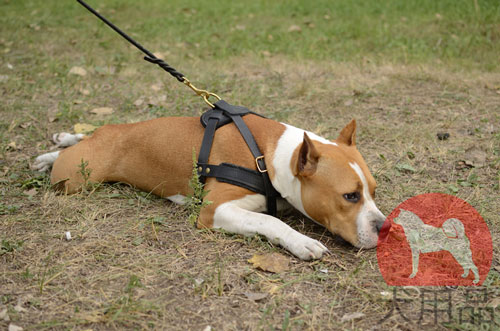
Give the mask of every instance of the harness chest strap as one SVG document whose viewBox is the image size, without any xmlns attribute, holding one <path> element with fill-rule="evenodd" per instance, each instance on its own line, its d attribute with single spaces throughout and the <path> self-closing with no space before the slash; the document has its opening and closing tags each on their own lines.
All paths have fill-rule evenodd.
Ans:
<svg viewBox="0 0 500 331">
<path fill-rule="evenodd" d="M 272 215 L 276 215 L 277 210 L 276 199 L 281 196 L 274 188 L 269 178 L 264 158 L 252 134 L 241 117 L 250 113 L 255 114 L 246 108 L 229 104 L 222 99 L 214 104 L 215 108 L 202 115 L 201 121 L 205 128 L 203 139 L 198 158 L 198 174 L 202 183 L 204 183 L 207 177 L 215 177 L 218 181 L 236 185 L 266 196 L 266 201 L 268 214 Z M 258 171 L 240 166 L 227 163 L 222 163 L 218 165 L 207 164 L 217 128 L 233 121 L 239 131 L 251 152 L 255 160 Z"/>
</svg>

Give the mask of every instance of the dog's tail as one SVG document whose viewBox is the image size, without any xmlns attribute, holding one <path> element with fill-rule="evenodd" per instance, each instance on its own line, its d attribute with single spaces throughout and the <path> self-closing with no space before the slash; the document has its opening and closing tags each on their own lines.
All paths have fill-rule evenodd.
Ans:
<svg viewBox="0 0 500 331">
<path fill-rule="evenodd" d="M 445 235 L 450 238 L 454 238 L 461 239 L 465 237 L 465 231 L 463 223 L 458 219 L 454 218 L 452 218 L 445 221 L 442 226 L 442 229 Z"/>
</svg>

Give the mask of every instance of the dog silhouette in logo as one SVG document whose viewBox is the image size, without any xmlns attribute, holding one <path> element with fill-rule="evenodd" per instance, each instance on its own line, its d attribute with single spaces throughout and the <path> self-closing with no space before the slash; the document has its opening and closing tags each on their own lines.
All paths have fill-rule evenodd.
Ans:
<svg viewBox="0 0 500 331">
<path fill-rule="evenodd" d="M 474 284 L 479 283 L 479 275 L 478 270 L 472 259 L 472 254 L 469 240 L 466 235 L 463 223 L 459 220 L 455 218 L 448 219 L 443 224 L 441 228 L 425 224 L 417 215 L 410 211 L 400 209 L 400 213 L 398 217 L 394 219 L 394 223 L 402 226 L 409 245 L 412 252 L 412 272 L 409 278 L 414 278 L 418 271 L 419 257 L 420 253 L 438 252 L 444 250 L 450 252 L 457 262 L 460 264 L 464 271 L 462 275 L 463 278 L 467 277 L 472 270 L 474 277 Z"/>
</svg>

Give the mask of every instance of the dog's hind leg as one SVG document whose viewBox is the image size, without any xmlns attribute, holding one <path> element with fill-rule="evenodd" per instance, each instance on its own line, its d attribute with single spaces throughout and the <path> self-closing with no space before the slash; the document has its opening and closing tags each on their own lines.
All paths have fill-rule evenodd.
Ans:
<svg viewBox="0 0 500 331">
<path fill-rule="evenodd" d="M 72 146 L 76 144 L 83 139 L 88 138 L 83 134 L 72 134 L 63 132 L 61 133 L 57 133 L 52 136 L 52 140 L 56 145 L 56 147 L 67 147 Z M 58 157 L 61 151 L 57 151 L 43 154 L 38 156 L 35 160 L 32 166 L 32 169 L 43 172 L 50 170 L 53 164 Z"/>
<path fill-rule="evenodd" d="M 42 172 L 44 172 L 50 169 L 55 161 L 59 155 L 59 151 L 56 152 L 46 153 L 39 156 L 35 159 L 35 161 L 32 166 L 33 169 Z"/>
<path fill-rule="evenodd" d="M 52 169 L 51 174 L 51 182 L 57 190 L 63 191 L 66 193 L 74 193 L 80 190 L 89 183 L 97 183 L 105 181 L 107 170 L 113 162 L 113 155 L 107 142 L 111 140 L 110 133 L 113 129 L 100 128 L 90 137 L 80 134 L 76 134 L 64 133 L 54 134 L 52 138 L 57 147 L 68 147 L 60 151 L 44 154 L 37 157 L 33 165 L 34 169 L 41 171 Z"/>
<path fill-rule="evenodd" d="M 62 133 L 57 133 L 52 136 L 52 139 L 54 143 L 55 143 L 57 147 L 68 147 L 74 145 L 86 137 L 84 134 L 72 134 L 64 132 L 60 132 Z"/>
</svg>

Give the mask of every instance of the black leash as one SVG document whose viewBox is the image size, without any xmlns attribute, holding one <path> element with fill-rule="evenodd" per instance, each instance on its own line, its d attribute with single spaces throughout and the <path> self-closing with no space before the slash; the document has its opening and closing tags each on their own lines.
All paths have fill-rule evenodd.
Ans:
<svg viewBox="0 0 500 331">
<path fill-rule="evenodd" d="M 144 60 L 157 65 L 169 73 L 179 81 L 191 88 L 197 95 L 201 96 L 212 109 L 202 115 L 201 120 L 205 130 L 198 159 L 198 173 L 201 182 L 205 183 L 206 177 L 214 177 L 219 181 L 236 185 L 266 196 L 267 209 L 269 214 L 276 215 L 277 209 L 276 199 L 281 196 L 274 188 L 270 180 L 264 158 L 251 132 L 241 117 L 250 113 L 256 114 L 244 107 L 231 105 L 215 94 L 208 91 L 196 88 L 184 75 L 157 57 L 104 17 L 82 0 L 76 0 L 83 6 L 128 41 L 145 54 Z M 216 130 L 221 126 L 233 122 L 244 139 L 254 158 L 258 171 L 227 163 L 216 165 L 207 164 Z M 218 101 L 214 103 L 210 102 L 209 97 L 215 97 Z"/>
</svg>

